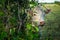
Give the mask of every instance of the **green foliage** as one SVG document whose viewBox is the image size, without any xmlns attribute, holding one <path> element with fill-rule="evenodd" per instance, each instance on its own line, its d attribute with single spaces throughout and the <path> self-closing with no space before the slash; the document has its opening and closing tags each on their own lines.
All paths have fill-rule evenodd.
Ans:
<svg viewBox="0 0 60 40">
<path fill-rule="evenodd" d="M 3 11 L 0 11 L 0 17 L 5 15 Z"/>
<path fill-rule="evenodd" d="M 32 27 L 31 24 L 27 24 L 27 26 L 26 26 L 28 30 L 31 30 Z"/>
<path fill-rule="evenodd" d="M 60 2 L 56 1 L 54 2 L 59 5 L 60 5 Z"/>
<path fill-rule="evenodd" d="M 31 9 L 32 8 L 36 6 L 37 4 L 38 6 L 38 3 L 34 1 L 31 1 L 30 4 Z"/>
<path fill-rule="evenodd" d="M 7 33 L 4 31 L 0 33 L 0 40 L 4 40 L 5 37 L 7 37 Z"/>
</svg>

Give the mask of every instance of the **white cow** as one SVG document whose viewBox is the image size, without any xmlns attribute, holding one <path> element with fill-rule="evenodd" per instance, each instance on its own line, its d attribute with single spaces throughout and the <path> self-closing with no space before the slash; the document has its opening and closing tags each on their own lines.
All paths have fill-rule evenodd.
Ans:
<svg viewBox="0 0 60 40">
<path fill-rule="evenodd" d="M 32 17 L 31 21 L 32 19 L 32 25 L 35 26 L 37 25 L 38 27 L 40 25 L 41 26 L 45 24 L 44 20 L 45 14 L 49 13 L 50 11 L 48 8 L 45 12 L 39 4 L 38 6 L 36 6 L 30 10 L 28 10 L 28 12 Z"/>
</svg>

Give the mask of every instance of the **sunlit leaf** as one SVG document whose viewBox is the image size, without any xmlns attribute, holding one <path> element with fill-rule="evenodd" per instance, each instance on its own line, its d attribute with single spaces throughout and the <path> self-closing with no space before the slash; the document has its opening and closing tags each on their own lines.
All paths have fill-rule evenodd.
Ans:
<svg viewBox="0 0 60 40">
<path fill-rule="evenodd" d="M 31 24 L 27 24 L 27 26 L 26 26 L 29 31 L 32 27 Z"/>
</svg>

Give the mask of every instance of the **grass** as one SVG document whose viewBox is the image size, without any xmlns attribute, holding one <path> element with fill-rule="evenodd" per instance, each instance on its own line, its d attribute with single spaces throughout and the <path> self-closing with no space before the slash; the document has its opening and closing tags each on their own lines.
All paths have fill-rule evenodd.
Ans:
<svg viewBox="0 0 60 40">
<path fill-rule="evenodd" d="M 60 36 L 58 36 L 56 35 L 60 35 L 59 33 L 60 29 L 59 31 L 60 25 L 59 27 L 60 23 L 60 5 L 54 4 L 45 4 L 43 5 L 47 8 L 50 8 L 51 9 L 51 13 L 47 14 L 45 18 L 45 22 L 46 22 L 44 29 L 46 32 L 47 30 L 47 34 L 45 35 L 49 35 L 49 33 L 52 39 L 52 36 L 58 40 L 60 40 L 60 37 L 59 39 Z M 55 36 L 54 37 L 54 35 L 55 35 Z M 54 38 L 54 40 L 55 40 L 55 39 Z"/>
</svg>

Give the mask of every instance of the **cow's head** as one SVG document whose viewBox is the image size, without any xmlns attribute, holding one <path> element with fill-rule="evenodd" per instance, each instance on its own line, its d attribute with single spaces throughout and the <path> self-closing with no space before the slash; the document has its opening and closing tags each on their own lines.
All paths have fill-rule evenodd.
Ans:
<svg viewBox="0 0 60 40">
<path fill-rule="evenodd" d="M 31 21 L 32 19 L 32 24 L 34 25 L 38 25 L 43 26 L 45 23 L 44 18 L 46 13 L 47 14 L 51 11 L 49 9 L 45 11 L 43 11 L 40 7 L 36 6 L 37 7 L 32 8 L 34 9 L 28 10 L 29 15 L 30 14 L 32 18 Z"/>
</svg>

